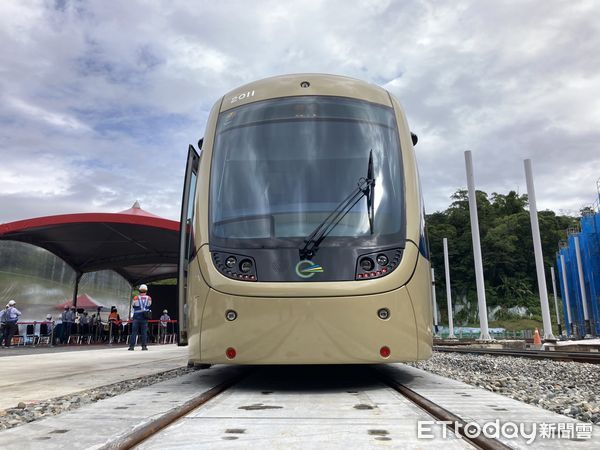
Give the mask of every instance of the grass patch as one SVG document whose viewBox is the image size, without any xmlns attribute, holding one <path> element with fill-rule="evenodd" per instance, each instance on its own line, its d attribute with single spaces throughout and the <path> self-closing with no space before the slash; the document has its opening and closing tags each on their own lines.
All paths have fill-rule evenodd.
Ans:
<svg viewBox="0 0 600 450">
<path fill-rule="evenodd" d="M 488 324 L 490 328 L 504 328 L 508 331 L 534 330 L 537 327 L 540 331 L 544 328 L 542 322 L 532 319 L 524 318 L 520 318 L 522 319 L 502 320 L 492 321 Z"/>
</svg>

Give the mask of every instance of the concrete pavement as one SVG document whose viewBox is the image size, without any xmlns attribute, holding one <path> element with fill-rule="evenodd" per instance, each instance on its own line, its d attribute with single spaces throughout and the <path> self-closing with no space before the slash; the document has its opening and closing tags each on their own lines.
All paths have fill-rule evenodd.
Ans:
<svg viewBox="0 0 600 450">
<path fill-rule="evenodd" d="M 177 368 L 186 366 L 188 348 L 172 345 L 149 345 L 149 351 L 142 351 L 138 348 L 133 352 L 128 351 L 126 346 L 88 350 L 4 356 L 0 359 L 0 370 L 2 382 L 0 386 L 0 410 L 16 406 L 20 402 L 33 402 L 74 393 L 80 391 Z"/>
</svg>

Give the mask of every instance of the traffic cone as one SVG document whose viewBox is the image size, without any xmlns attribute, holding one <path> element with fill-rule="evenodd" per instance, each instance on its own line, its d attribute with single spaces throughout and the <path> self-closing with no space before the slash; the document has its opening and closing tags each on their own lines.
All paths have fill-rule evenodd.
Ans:
<svg viewBox="0 0 600 450">
<path fill-rule="evenodd" d="M 541 345 L 542 343 L 541 338 L 539 332 L 540 331 L 536 328 L 534 332 L 533 341 L 534 345 Z"/>
</svg>

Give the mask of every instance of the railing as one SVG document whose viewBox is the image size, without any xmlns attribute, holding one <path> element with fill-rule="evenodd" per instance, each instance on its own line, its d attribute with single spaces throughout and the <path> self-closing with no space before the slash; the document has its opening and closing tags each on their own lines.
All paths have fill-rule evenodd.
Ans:
<svg viewBox="0 0 600 450">
<path fill-rule="evenodd" d="M 532 338 L 532 333 L 530 330 L 510 331 L 505 330 L 500 332 L 490 331 L 489 334 L 494 339 L 523 339 Z M 468 340 L 475 340 L 480 338 L 480 330 L 464 330 L 460 328 L 454 328 L 454 338 Z M 439 331 L 436 337 L 444 339 L 448 338 L 449 334 L 448 328 Z"/>
<path fill-rule="evenodd" d="M 48 345 L 46 346 L 81 344 L 118 344 L 128 342 L 131 331 L 133 320 L 127 320 L 118 324 L 111 322 L 97 322 L 93 324 L 68 323 L 49 321 L 26 321 L 17 323 L 18 331 L 12 338 L 11 344 L 27 346 Z M 148 343 L 176 343 L 178 330 L 177 320 L 162 321 L 158 320 L 148 320 Z M 160 325 L 166 323 L 166 327 Z"/>
</svg>

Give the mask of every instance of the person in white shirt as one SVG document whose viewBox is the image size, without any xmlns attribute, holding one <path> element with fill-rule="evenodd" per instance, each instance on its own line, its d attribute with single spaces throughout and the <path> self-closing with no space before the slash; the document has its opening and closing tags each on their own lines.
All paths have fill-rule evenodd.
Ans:
<svg viewBox="0 0 600 450">
<path fill-rule="evenodd" d="M 4 311 L 5 321 L 5 325 L 3 339 L 4 345 L 9 348 L 12 347 L 12 337 L 18 332 L 18 328 L 17 323 L 21 313 L 15 306 L 16 302 L 15 300 L 10 300 L 7 305 L 8 308 Z"/>
<path fill-rule="evenodd" d="M 163 343 L 164 343 L 165 338 L 168 333 L 168 326 L 169 322 L 171 319 L 169 315 L 168 316 L 168 311 L 165 309 L 160 317 L 159 330 L 159 343 L 162 339 Z"/>
</svg>

